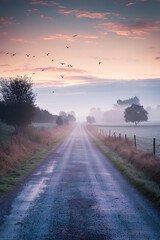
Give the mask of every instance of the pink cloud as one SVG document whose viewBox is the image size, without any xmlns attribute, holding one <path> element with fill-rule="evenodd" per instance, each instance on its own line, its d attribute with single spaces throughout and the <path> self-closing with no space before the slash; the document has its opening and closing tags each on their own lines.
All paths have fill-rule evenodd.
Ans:
<svg viewBox="0 0 160 240">
<path fill-rule="evenodd" d="M 38 9 L 28 9 L 25 11 L 31 13 L 32 12 L 36 12 L 40 10 Z"/>
<path fill-rule="evenodd" d="M 126 7 L 136 5 L 136 3 L 131 2 L 125 5 L 128 6 Z"/>
<path fill-rule="evenodd" d="M 83 11 L 75 9 L 73 10 L 67 10 L 62 9 L 58 10 L 58 12 L 59 14 L 68 15 L 74 14 L 76 18 L 84 18 L 97 19 L 106 20 L 107 18 L 106 16 L 110 15 L 119 17 L 120 15 L 119 13 L 103 12 L 105 13 L 97 12 Z"/>
<path fill-rule="evenodd" d="M 79 73 L 84 74 L 82 73 L 87 73 L 87 71 L 81 69 L 77 69 L 73 68 L 72 69 L 66 68 L 50 67 L 40 67 L 36 68 L 18 68 L 7 70 L 2 71 L 5 72 L 11 72 L 15 73 L 20 72 L 41 72 L 42 70 L 43 69 L 44 69 L 43 73 L 46 72 L 62 73 Z"/>
<path fill-rule="evenodd" d="M 50 16 L 40 15 L 40 18 L 48 20 L 52 20 L 54 18 Z"/>
<path fill-rule="evenodd" d="M 134 39 L 143 40 L 146 38 L 144 37 L 132 36 L 134 37 L 129 37 L 130 39 Z"/>
<path fill-rule="evenodd" d="M 10 67 L 12 65 L 6 64 L 1 64 L 0 66 L 3 67 Z"/>
<path fill-rule="evenodd" d="M 134 35 L 137 36 L 139 36 L 147 34 L 151 32 L 156 32 L 160 31 L 160 28 L 159 23 L 155 22 L 157 21 L 147 22 L 141 21 L 136 21 L 135 23 L 119 22 L 113 22 L 97 23 L 97 25 L 96 26 L 108 32 L 113 32 L 117 34 L 117 35 L 130 36 L 134 37 Z"/>
<path fill-rule="evenodd" d="M 75 41 L 75 37 L 74 39 L 73 36 L 62 34 L 56 34 L 46 37 L 44 37 L 43 40 L 49 40 L 47 41 L 52 40 L 58 40 L 56 39 L 64 40 L 72 42 Z M 79 38 L 90 40 L 92 40 L 100 38 L 102 38 L 102 36 L 94 35 L 80 35 L 80 34 L 76 37 Z"/>
<path fill-rule="evenodd" d="M 0 23 L 4 25 L 8 25 L 17 24 L 17 22 L 13 22 L 14 18 L 15 17 L 10 16 L 12 17 L 0 17 Z"/>
<path fill-rule="evenodd" d="M 11 38 L 8 40 L 21 43 L 28 43 L 29 41 L 22 38 Z"/>
<path fill-rule="evenodd" d="M 69 35 L 61 34 L 56 34 L 46 37 L 44 37 L 43 40 L 48 40 L 46 41 L 53 40 L 58 40 L 56 39 L 66 40 L 72 42 L 74 41 L 73 37 Z"/>
<path fill-rule="evenodd" d="M 1 33 L 3 36 L 9 35 L 7 34 L 9 33 L 5 31 Z"/>
<path fill-rule="evenodd" d="M 66 7 L 61 5 L 57 2 L 53 1 L 49 1 L 39 0 L 41 1 L 36 0 L 32 0 L 31 3 L 33 5 L 49 6 L 56 6 L 60 8 L 66 8 Z"/>
</svg>

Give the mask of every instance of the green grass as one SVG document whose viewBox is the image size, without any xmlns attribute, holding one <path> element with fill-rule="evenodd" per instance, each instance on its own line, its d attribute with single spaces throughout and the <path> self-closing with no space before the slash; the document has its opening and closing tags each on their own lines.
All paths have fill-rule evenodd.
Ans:
<svg viewBox="0 0 160 240">
<path fill-rule="evenodd" d="M 143 172 L 139 170 L 133 165 L 123 158 L 118 155 L 107 147 L 104 142 L 97 138 L 90 132 L 86 130 L 89 135 L 96 145 L 101 151 L 110 161 L 119 171 L 124 177 L 149 199 L 152 203 L 160 209 L 160 186 L 156 183 L 155 182 L 150 180 L 149 176 Z"/>
<path fill-rule="evenodd" d="M 9 138 L 11 134 L 14 130 L 14 128 L 4 123 L 0 122 L 0 143 L 4 141 L 7 141 Z"/>
</svg>

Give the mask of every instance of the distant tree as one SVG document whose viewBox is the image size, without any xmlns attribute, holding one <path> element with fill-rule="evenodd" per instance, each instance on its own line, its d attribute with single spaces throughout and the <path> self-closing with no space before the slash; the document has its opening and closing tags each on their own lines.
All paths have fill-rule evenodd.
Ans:
<svg viewBox="0 0 160 240">
<path fill-rule="evenodd" d="M 34 101 L 35 103 L 35 95 L 32 90 L 32 85 L 31 79 L 26 76 L 22 77 L 18 76 L 16 78 L 12 78 L 9 80 L 2 80 L 0 84 L 0 92 L 2 96 L 0 100 L 0 119 L 10 125 L 14 126 L 17 133 L 21 128 L 27 127 L 25 126 L 29 125 L 32 121 L 34 116 L 35 108 Z"/>
<path fill-rule="evenodd" d="M 67 118 L 65 118 L 63 122 L 64 122 L 64 124 L 68 125 L 69 123 L 69 119 Z"/>
<path fill-rule="evenodd" d="M 92 124 L 96 122 L 94 117 L 92 116 L 88 116 L 86 117 L 87 123 Z"/>
<path fill-rule="evenodd" d="M 67 120 L 68 118 L 69 123 L 72 123 L 76 122 L 76 118 L 71 114 L 68 114 Z"/>
<path fill-rule="evenodd" d="M 124 100 L 122 100 L 118 99 L 117 101 L 117 105 L 122 106 L 126 105 L 130 105 L 134 104 L 139 105 L 140 103 L 139 98 L 135 96 L 135 97 Z"/>
<path fill-rule="evenodd" d="M 60 126 L 63 125 L 63 120 L 61 116 L 58 116 L 57 121 L 56 119 L 56 124 Z"/>
<path fill-rule="evenodd" d="M 66 117 L 67 119 L 67 115 L 66 112 L 62 111 L 60 111 L 59 116 L 64 120 Z"/>
<path fill-rule="evenodd" d="M 34 118 L 33 121 L 39 123 L 52 123 L 54 122 L 54 118 L 53 115 L 46 110 L 41 109 L 38 107 L 36 107 L 35 110 Z"/>
<path fill-rule="evenodd" d="M 134 122 L 136 126 L 139 122 L 147 121 L 148 119 L 148 112 L 143 108 L 144 107 L 139 105 L 133 104 L 131 106 L 125 109 L 124 116 L 126 122 Z"/>
</svg>

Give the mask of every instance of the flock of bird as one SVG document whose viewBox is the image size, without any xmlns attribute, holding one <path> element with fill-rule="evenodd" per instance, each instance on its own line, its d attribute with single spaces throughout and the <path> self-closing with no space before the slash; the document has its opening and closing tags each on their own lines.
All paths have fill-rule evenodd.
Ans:
<svg viewBox="0 0 160 240">
<path fill-rule="evenodd" d="M 5 55 L 11 55 L 12 57 L 16 56 L 17 53 L 4 52 L 2 51 Z M 36 57 L 34 54 L 33 56 L 30 54 L 27 53 L 25 54 L 27 58 L 32 57 L 32 58 L 36 58 Z M 70 64 L 65 65 L 69 68 L 70 66 L 72 69 L 73 65 L 71 64 Z M 51 54 L 49 52 L 45 54 L 47 57 Z M 64 62 L 60 62 L 60 63 L 63 67 L 65 64 Z M 45 68 L 42 68 L 41 70 L 42 72 L 45 71 Z M 78 36 L 76 33 L 75 35 L 73 35 L 74 38 Z M 66 48 L 68 49 L 71 47 L 67 45 Z M 64 78 L 64 75 L 60 75 L 61 78 Z M 35 75 L 37 73 L 34 72 L 31 74 Z M 51 59 L 51 62 L 55 61 L 53 60 L 55 59 Z M 102 62 L 98 62 L 99 66 Z"/>
</svg>

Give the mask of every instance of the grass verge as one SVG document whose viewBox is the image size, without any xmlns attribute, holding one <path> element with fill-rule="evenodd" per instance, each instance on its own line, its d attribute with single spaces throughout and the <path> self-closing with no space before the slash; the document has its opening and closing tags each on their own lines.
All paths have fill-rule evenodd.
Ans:
<svg viewBox="0 0 160 240">
<path fill-rule="evenodd" d="M 160 209 L 160 187 L 158 183 L 150 179 L 150 176 L 146 173 L 141 170 L 137 169 L 133 164 L 129 162 L 124 158 L 120 156 L 115 152 L 109 148 L 103 138 L 102 139 L 97 137 L 95 133 L 90 129 L 86 128 L 86 130 L 89 135 L 93 141 L 96 145 L 101 151 L 110 161 L 112 163 L 113 163 L 123 176 L 141 192 L 157 207 Z"/>
<path fill-rule="evenodd" d="M 48 156 L 51 151 L 56 148 L 59 144 L 63 142 L 64 140 L 73 129 L 73 126 L 64 126 L 62 127 L 57 127 L 45 129 L 44 128 L 36 130 L 32 130 L 20 136 L 16 136 L 11 140 L 0 145 L 0 166 L 1 164 L 0 173 L 0 197 L 1 199 L 9 192 L 13 190 L 16 186 L 20 185 L 33 170 L 39 165 L 43 162 L 44 158 Z M 14 145 L 13 143 L 14 140 Z M 32 144 L 32 149 L 31 147 Z"/>
</svg>

